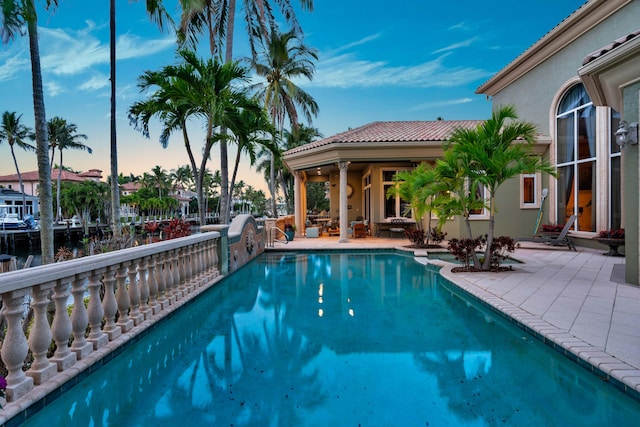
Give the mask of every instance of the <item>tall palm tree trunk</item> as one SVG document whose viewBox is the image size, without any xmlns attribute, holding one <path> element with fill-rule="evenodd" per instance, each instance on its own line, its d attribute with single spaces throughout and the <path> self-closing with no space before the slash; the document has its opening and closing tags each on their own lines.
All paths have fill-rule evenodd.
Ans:
<svg viewBox="0 0 640 427">
<path fill-rule="evenodd" d="M 111 91 L 110 138 L 110 163 L 111 185 L 111 209 L 112 213 L 111 220 L 111 227 L 114 237 L 120 237 L 120 204 L 118 174 L 117 151 L 116 116 L 116 45 L 115 41 L 116 37 L 116 9 L 115 0 L 110 0 L 110 69 Z"/>
<path fill-rule="evenodd" d="M 40 231 L 42 264 L 47 264 L 53 262 L 54 256 L 53 211 L 51 179 L 51 173 L 48 154 L 49 147 L 42 82 L 37 27 L 37 18 L 33 0 L 28 0 L 27 6 L 33 14 L 33 19 L 27 20 L 32 74 L 32 80 L 36 141 L 36 147 L 39 181 L 38 191 L 40 210 Z"/>
</svg>

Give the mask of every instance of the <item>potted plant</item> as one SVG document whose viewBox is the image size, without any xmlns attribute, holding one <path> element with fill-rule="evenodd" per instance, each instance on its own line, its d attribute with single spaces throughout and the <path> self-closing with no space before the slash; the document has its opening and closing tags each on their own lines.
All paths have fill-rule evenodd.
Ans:
<svg viewBox="0 0 640 427">
<path fill-rule="evenodd" d="M 291 224 L 287 223 L 284 227 L 284 231 L 288 241 L 292 241 L 294 238 L 296 229 L 295 224 Z"/>
<path fill-rule="evenodd" d="M 610 229 L 601 231 L 593 239 L 598 241 L 598 242 L 609 246 L 609 252 L 603 254 L 605 255 L 610 256 L 625 256 L 618 252 L 618 247 L 625 244 L 625 229 Z"/>
</svg>

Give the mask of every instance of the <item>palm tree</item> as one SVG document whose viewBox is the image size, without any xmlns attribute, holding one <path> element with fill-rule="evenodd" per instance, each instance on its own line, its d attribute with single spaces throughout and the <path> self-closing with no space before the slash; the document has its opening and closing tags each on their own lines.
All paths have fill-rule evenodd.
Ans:
<svg viewBox="0 0 640 427">
<path fill-rule="evenodd" d="M 183 0 L 181 4 L 183 9 L 180 26 L 179 37 L 184 42 L 190 42 L 195 49 L 199 41 L 199 35 L 206 30 L 208 34 L 211 55 L 219 58 L 224 44 L 225 48 L 225 62 L 231 62 L 233 58 L 233 40 L 235 25 L 236 0 Z M 256 57 L 256 45 L 260 40 L 268 38 L 269 29 L 275 27 L 274 3 L 267 0 L 244 0 L 244 18 L 247 25 L 247 31 L 252 57 Z M 220 142 L 221 182 L 221 210 L 224 214 L 223 221 L 228 222 L 229 185 L 228 176 L 228 153 L 226 139 L 222 138 Z M 297 34 L 303 34 L 290 0 L 279 0 L 275 2 L 286 22 Z M 313 0 L 299 0 L 303 10 L 313 10 Z M 224 127 L 220 134 L 226 134 Z"/>
<path fill-rule="evenodd" d="M 67 123 L 66 120 L 59 117 L 53 117 L 47 124 L 49 135 L 49 139 L 52 149 L 51 168 L 53 168 L 56 147 L 58 149 L 60 162 L 58 168 L 56 206 L 56 221 L 60 219 L 61 215 L 60 194 L 61 177 L 63 168 L 63 149 L 70 149 L 88 151 L 91 155 L 92 149 L 79 141 L 86 140 L 87 136 L 83 134 L 78 134 L 76 125 L 71 123 Z"/>
<path fill-rule="evenodd" d="M 193 175 L 191 168 L 187 165 L 179 166 L 179 167 L 171 172 L 171 178 L 173 181 L 175 187 L 181 187 L 187 190 L 192 189 Z"/>
<path fill-rule="evenodd" d="M 288 213 L 293 212 L 294 201 L 293 196 L 294 178 L 285 165 L 282 157 L 282 153 L 288 150 L 313 141 L 318 138 L 322 138 L 322 133 L 316 128 L 299 124 L 297 128 L 292 131 L 284 129 L 283 133 L 284 139 L 284 147 L 281 148 L 276 146 L 277 150 L 272 150 L 264 148 L 257 154 L 260 159 L 256 167 L 257 172 L 263 172 L 265 181 L 269 182 L 271 175 L 271 171 L 273 168 L 276 184 L 276 192 L 280 189 L 283 191 Z M 274 162 L 272 166 L 271 158 L 273 153 L 275 153 Z"/>
<path fill-rule="evenodd" d="M 293 82 L 295 78 L 304 77 L 311 80 L 315 71 L 314 60 L 317 60 L 317 52 L 303 45 L 293 31 L 279 33 L 275 28 L 271 31 L 269 39 L 265 42 L 262 54 L 258 57 L 254 58 L 253 65 L 258 75 L 264 77 L 266 83 L 258 92 L 258 96 L 262 100 L 272 119 L 272 124 L 282 136 L 285 117 L 288 117 L 292 129 L 297 128 L 299 122 L 297 108 L 301 109 L 310 124 L 312 116 L 317 116 L 318 108 L 317 104 L 312 97 Z M 270 189 L 273 205 L 273 211 L 276 212 L 275 195 L 275 159 L 276 155 L 273 151 L 271 155 L 270 182 Z"/>
<path fill-rule="evenodd" d="M 26 139 L 31 135 L 32 131 L 20 122 L 22 115 L 16 116 L 15 112 L 4 111 L 2 118 L 2 122 L 0 126 L 0 144 L 5 139 L 9 145 L 19 181 L 20 191 L 22 194 L 22 204 L 23 208 L 22 215 L 24 217 L 26 206 L 26 197 L 24 191 L 24 187 L 21 174 L 19 168 L 14 149 L 14 145 L 25 150 L 36 151 L 35 147 L 26 142 Z"/>
<path fill-rule="evenodd" d="M 163 195 L 168 195 L 168 191 L 171 187 L 171 180 L 166 170 L 157 165 L 152 169 L 151 173 L 144 173 L 142 179 L 143 185 L 157 192 L 158 199 L 162 201 Z"/>
<path fill-rule="evenodd" d="M 14 38 L 16 34 L 20 34 L 26 22 L 27 27 L 32 73 L 36 149 L 39 179 L 40 230 L 42 263 L 47 264 L 54 261 L 53 210 L 51 180 L 48 155 L 49 145 L 46 124 L 46 116 L 43 91 L 37 28 L 37 14 L 34 0 L 3 0 L 0 10 L 0 38 L 4 42 Z M 58 0 L 43 0 L 46 11 L 58 6 Z"/>
<path fill-rule="evenodd" d="M 555 175 L 554 169 L 546 162 L 532 152 L 536 134 L 536 126 L 532 123 L 517 121 L 517 115 L 513 106 L 503 106 L 493 112 L 491 119 L 486 120 L 475 129 L 456 129 L 450 138 L 450 143 L 448 147 L 452 152 L 455 158 L 460 160 L 464 172 L 471 183 L 478 183 L 484 186 L 488 194 L 489 224 L 484 261 L 482 266 L 483 270 L 490 270 L 496 208 L 495 203 L 495 196 L 498 189 L 504 182 L 513 177 L 525 173 L 545 172 Z"/>
<path fill-rule="evenodd" d="M 241 157 L 243 153 L 247 154 L 251 165 L 255 164 L 257 157 L 256 150 L 259 146 L 271 151 L 274 147 L 271 140 L 267 138 L 267 133 L 275 134 L 264 110 L 260 110 L 258 115 L 249 110 L 242 110 L 238 122 L 239 127 L 233 131 L 237 141 L 238 145 L 230 187 L 234 188 Z"/>
<path fill-rule="evenodd" d="M 244 89 L 237 89 L 234 84 L 248 81 L 248 71 L 237 63 L 221 63 L 211 60 L 205 61 L 196 57 L 195 53 L 183 50 L 178 54 L 183 62 L 175 66 L 166 66 L 159 72 L 148 71 L 140 77 L 139 87 L 143 90 L 158 88 L 147 100 L 134 103 L 129 110 L 129 117 L 134 126 L 146 136 L 149 136 L 148 124 L 152 117 L 157 116 L 162 120 L 163 128 L 160 137 L 160 143 L 166 148 L 170 135 L 175 131 L 182 132 L 185 147 L 187 151 L 196 184 L 201 225 L 205 220 L 203 185 L 203 176 L 200 172 L 205 170 L 214 143 L 223 141 L 228 138 L 226 134 L 216 133 L 219 128 L 241 129 L 239 112 L 246 109 L 258 115 L 261 109 L 257 102 L 249 97 Z M 197 167 L 188 134 L 186 123 L 189 118 L 201 118 L 205 120 L 205 139 L 200 167 Z"/>
</svg>

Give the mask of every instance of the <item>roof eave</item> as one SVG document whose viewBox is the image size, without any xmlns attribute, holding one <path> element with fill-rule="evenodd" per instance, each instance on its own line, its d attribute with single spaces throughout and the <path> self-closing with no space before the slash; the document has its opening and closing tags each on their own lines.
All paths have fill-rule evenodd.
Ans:
<svg viewBox="0 0 640 427">
<path fill-rule="evenodd" d="M 636 37 L 605 54 L 591 61 L 579 69 L 578 73 L 593 103 L 599 106 L 608 106 L 620 112 L 623 110 L 623 91 L 625 87 L 640 81 L 640 37 Z"/>
</svg>

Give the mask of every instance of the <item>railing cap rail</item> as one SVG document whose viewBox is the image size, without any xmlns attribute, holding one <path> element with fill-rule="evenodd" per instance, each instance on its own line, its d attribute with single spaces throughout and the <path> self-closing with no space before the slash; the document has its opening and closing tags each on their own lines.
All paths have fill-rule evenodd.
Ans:
<svg viewBox="0 0 640 427">
<path fill-rule="evenodd" d="M 8 272 L 0 274 L 0 294 L 10 292 L 45 282 L 49 282 L 96 270 L 103 269 L 112 266 L 130 262 L 131 260 L 146 257 L 221 237 L 219 232 L 209 232 L 196 234 L 180 238 L 147 244 L 115 251 L 80 258 L 62 262 L 32 267 L 27 269 Z"/>
</svg>

